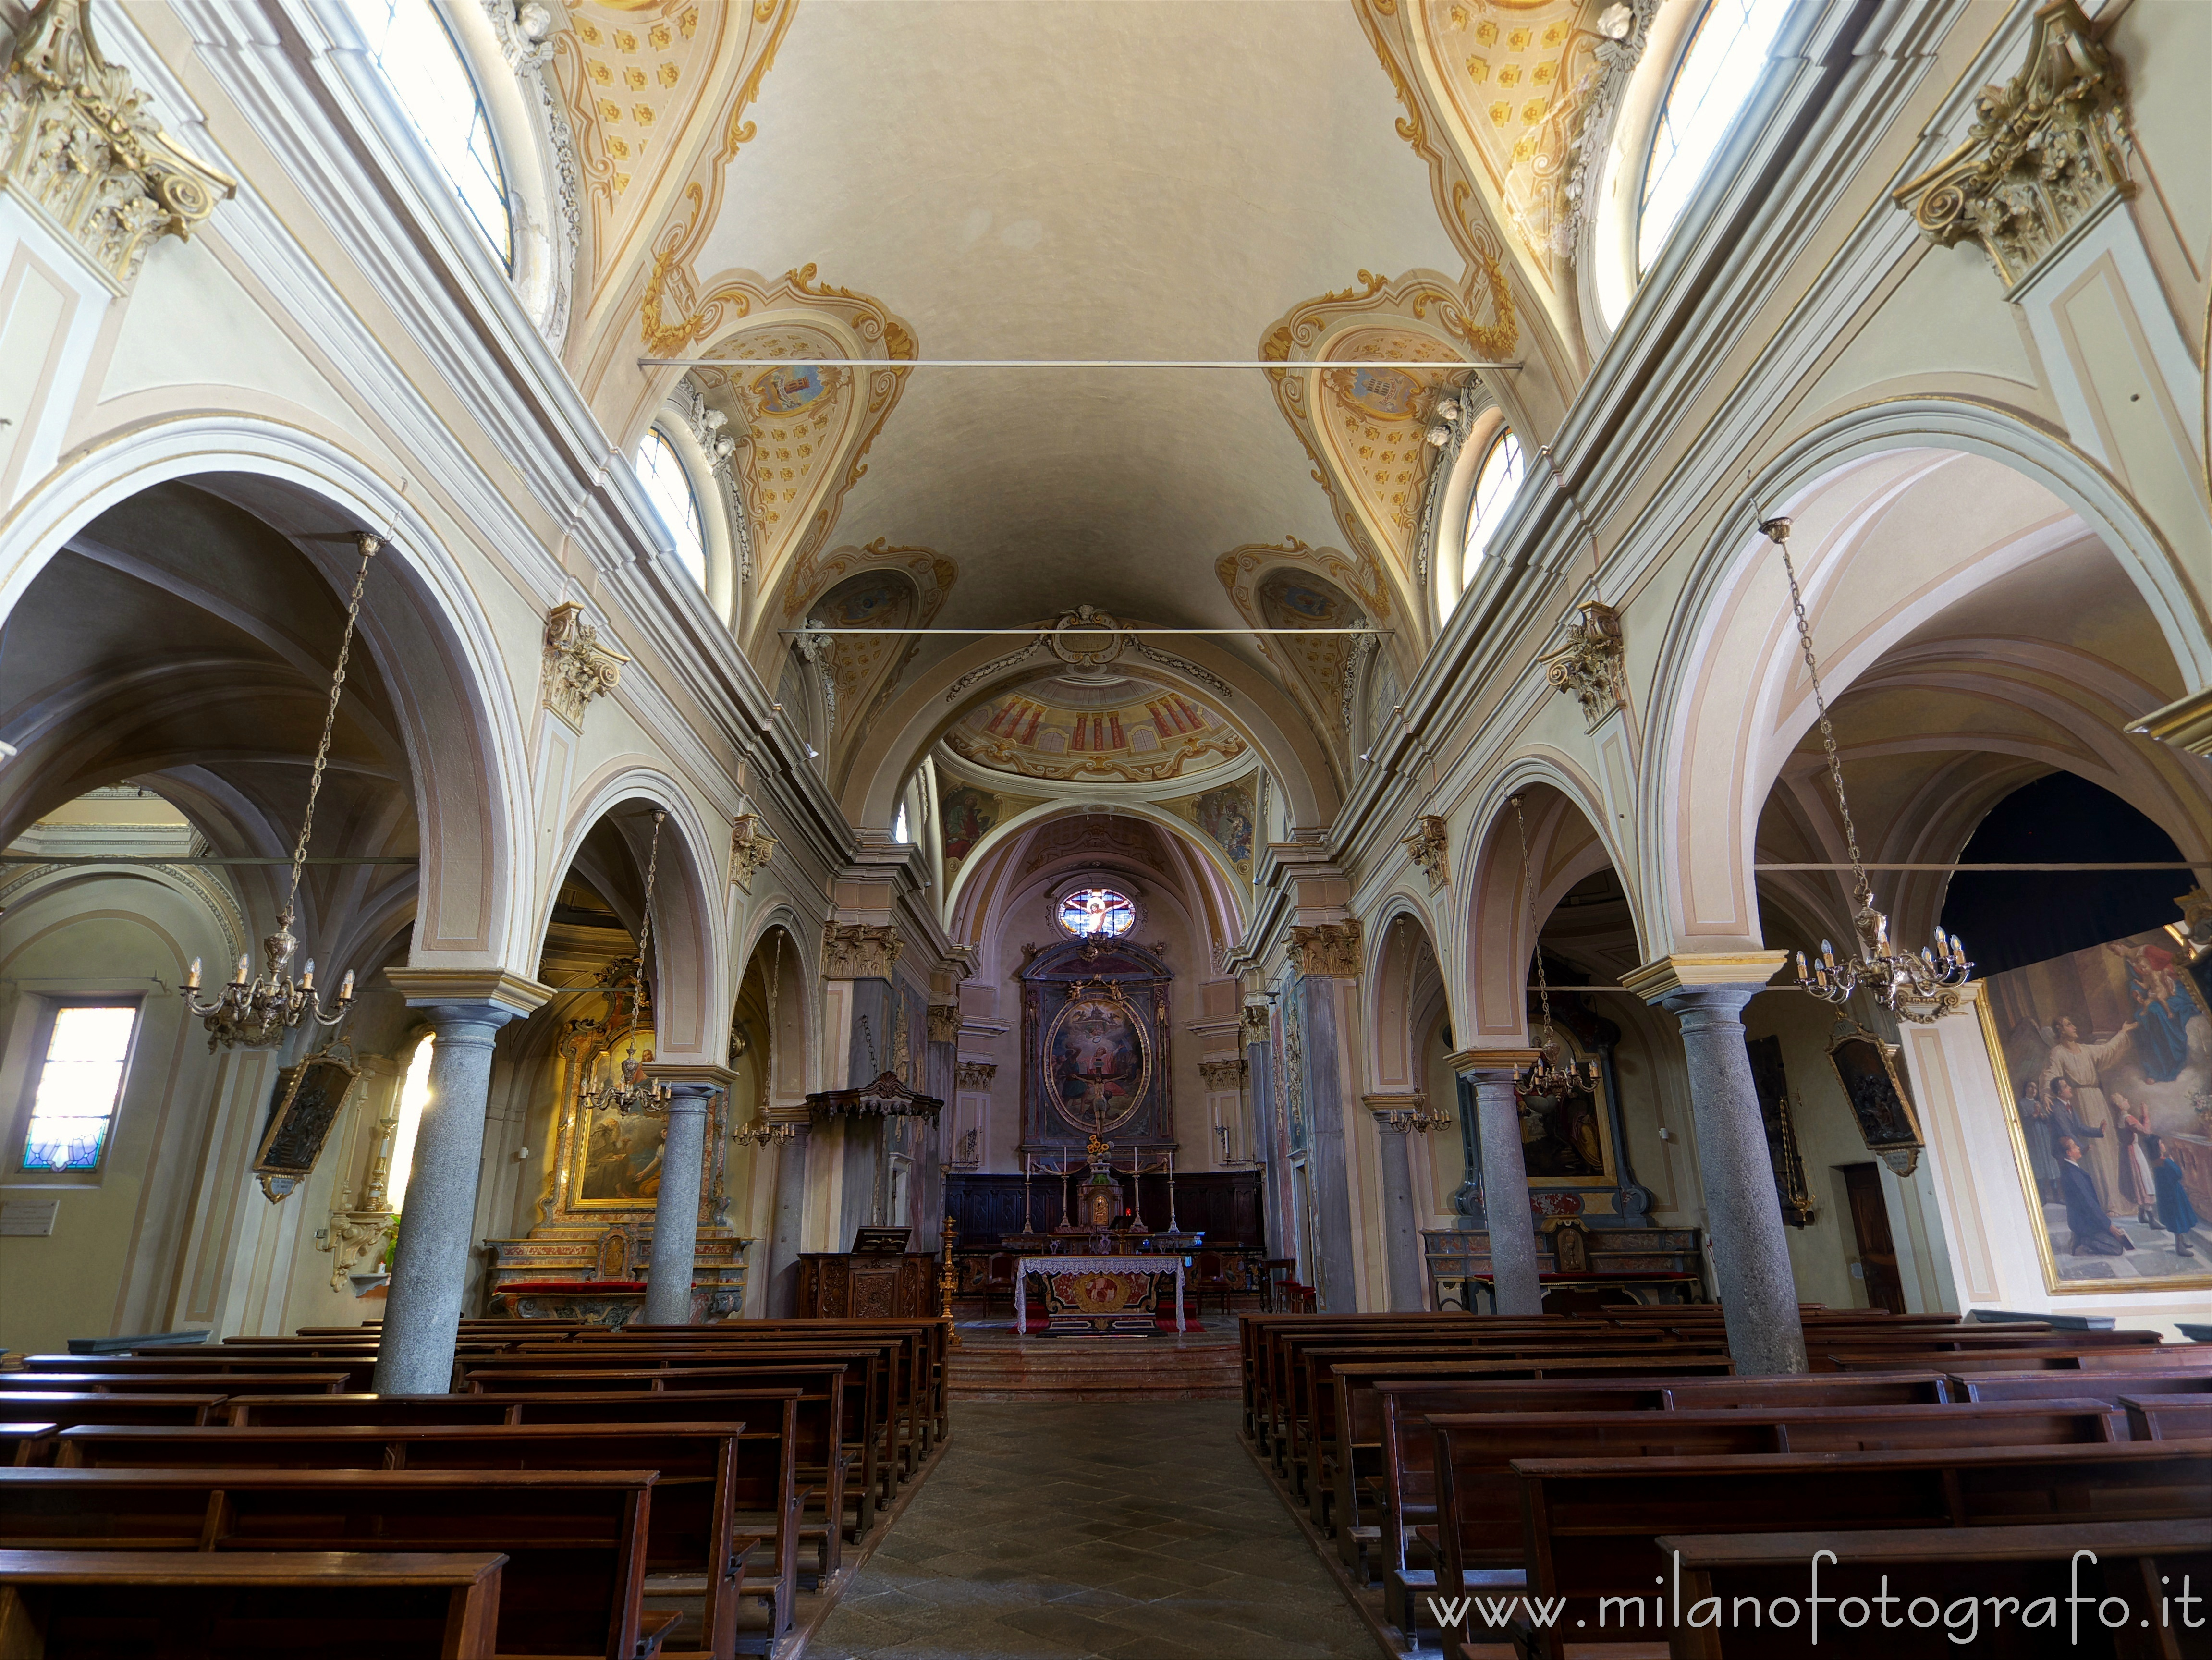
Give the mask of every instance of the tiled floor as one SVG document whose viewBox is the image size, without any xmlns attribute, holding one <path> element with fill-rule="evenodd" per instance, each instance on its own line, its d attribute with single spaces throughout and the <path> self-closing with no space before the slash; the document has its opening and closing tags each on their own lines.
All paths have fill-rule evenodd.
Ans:
<svg viewBox="0 0 2212 1660">
<path fill-rule="evenodd" d="M 1234 1404 L 1159 1401 L 1143 1403 L 963 1403 L 944 1458 L 809 1646 L 809 1660 L 1373 1660 L 1382 1651 L 1336 1590 L 1238 1442 Z"/>
</svg>

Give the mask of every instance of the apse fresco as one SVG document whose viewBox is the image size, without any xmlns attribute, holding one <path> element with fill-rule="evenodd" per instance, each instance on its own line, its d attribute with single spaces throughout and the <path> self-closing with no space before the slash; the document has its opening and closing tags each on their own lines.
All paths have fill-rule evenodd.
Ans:
<svg viewBox="0 0 2212 1660">
<path fill-rule="evenodd" d="M 1059 781 L 1089 779 L 1149 782 L 1175 778 L 1236 759 L 1246 750 L 1244 741 L 1219 714 L 1182 693 L 1133 679 L 1120 679 L 1103 690 L 1057 681 L 1033 684 L 990 701 L 970 711 L 945 733 L 945 741 L 955 754 L 971 763 L 1030 778 Z"/>
<path fill-rule="evenodd" d="M 2051 1291 L 2212 1286 L 2212 1025 L 2202 990 L 2188 968 L 2191 952 L 2176 931 L 2154 930 L 1990 977 L 1980 1008 L 2007 1104 L 2021 1177 Z"/>
</svg>

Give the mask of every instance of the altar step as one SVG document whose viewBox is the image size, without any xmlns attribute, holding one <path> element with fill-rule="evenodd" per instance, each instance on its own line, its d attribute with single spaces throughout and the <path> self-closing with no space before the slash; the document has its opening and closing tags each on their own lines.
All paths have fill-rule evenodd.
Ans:
<svg viewBox="0 0 2212 1660">
<path fill-rule="evenodd" d="M 950 1394 L 954 1400 L 998 1401 L 1235 1400 L 1241 1397 L 1240 1362 L 1235 1329 L 1156 1337 L 1071 1336 L 1018 1338 L 1004 1327 L 979 1328 L 961 1327 L 962 1347 L 950 1353 Z"/>
</svg>

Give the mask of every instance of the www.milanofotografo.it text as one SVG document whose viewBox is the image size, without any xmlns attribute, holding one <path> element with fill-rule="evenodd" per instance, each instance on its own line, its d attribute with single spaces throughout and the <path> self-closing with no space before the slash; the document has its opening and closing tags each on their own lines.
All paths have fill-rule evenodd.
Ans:
<svg viewBox="0 0 2212 1660">
<path fill-rule="evenodd" d="M 1661 1631 L 1668 1628 L 1792 1629 L 1804 1623 L 1809 1641 L 1817 1645 L 1824 1619 L 1854 1632 L 1876 1623 L 1882 1629 L 1942 1630 L 1949 1641 L 1962 1646 L 1977 1641 L 1985 1630 L 2065 1628 L 2077 1645 L 2087 1620 L 2112 1631 L 2129 1626 L 2199 1631 L 2212 1620 L 2195 1609 L 2208 1599 L 2193 1591 L 2189 1575 L 2163 1576 L 2157 1608 L 2138 1608 L 2124 1597 L 2082 1590 L 2081 1566 L 2098 1564 L 2096 1554 L 2086 1549 L 2073 1553 L 2068 1592 L 2037 1597 L 1956 1596 L 1948 1599 L 1891 1593 L 1887 1572 L 1875 1596 L 1837 1596 L 1821 1591 L 1820 1568 L 1841 1560 L 1832 1550 L 1817 1551 L 1809 1560 L 1809 1590 L 1804 1596 L 1723 1598 L 1713 1595 L 1683 1603 L 1678 1553 L 1672 1586 L 1662 1575 L 1650 1595 L 1597 1597 L 1595 1628 L 1612 1631 Z M 1565 1617 L 1569 1598 L 1522 1596 L 1427 1598 L 1430 1616 L 1437 1627 L 1474 1641 L 1474 1633 L 1524 1625 L 1539 1630 L 1557 1627 Z M 1580 1618 L 1574 1626 L 1589 1629 L 1589 1619 Z"/>
</svg>

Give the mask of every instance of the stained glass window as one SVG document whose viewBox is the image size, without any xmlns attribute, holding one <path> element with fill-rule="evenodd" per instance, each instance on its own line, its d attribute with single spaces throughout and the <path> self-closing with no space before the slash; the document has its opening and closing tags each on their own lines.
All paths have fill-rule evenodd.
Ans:
<svg viewBox="0 0 2212 1660">
<path fill-rule="evenodd" d="M 514 258 L 512 221 L 507 184 L 481 94 L 456 41 L 429 0 L 350 0 L 368 47 L 383 69 L 394 93 L 484 237 L 511 272 Z"/>
<path fill-rule="evenodd" d="M 1649 266 L 1678 222 L 1759 80 L 1772 41 L 1787 14 L 1789 0 L 1711 0 L 1695 25 L 1662 107 L 1645 171 L 1637 235 L 1637 264 L 1639 271 Z"/>
<path fill-rule="evenodd" d="M 696 491 L 676 450 L 658 427 L 650 429 L 636 455 L 637 474 L 656 512 L 674 539 L 678 557 L 696 581 L 705 586 L 706 563 L 702 522 Z"/>
<path fill-rule="evenodd" d="M 1059 912 L 1060 925 L 1069 933 L 1079 936 L 1119 936 L 1133 925 L 1136 911 L 1133 902 L 1125 895 L 1109 888 L 1089 888 L 1072 892 L 1062 899 Z"/>
<path fill-rule="evenodd" d="M 65 1006 L 57 1011 L 39 1080 L 21 1160 L 23 1171 L 94 1171 L 99 1168 L 123 1082 L 137 1014 L 135 1004 L 102 1006 Z"/>
<path fill-rule="evenodd" d="M 1524 466 L 1522 448 L 1510 429 L 1502 429 L 1492 441 L 1483 459 L 1472 495 L 1467 523 L 1464 559 L 1468 565 L 1486 551 L 1490 536 L 1520 486 Z"/>
</svg>

